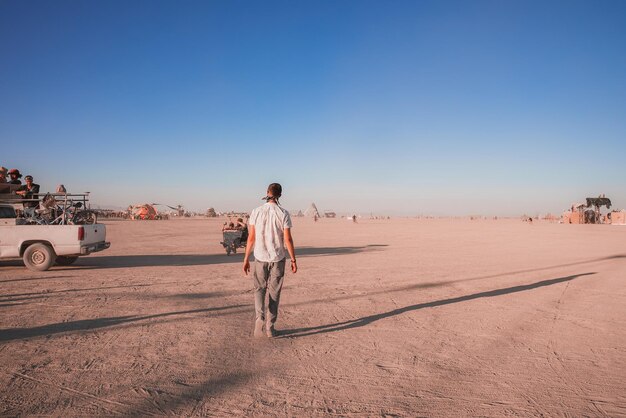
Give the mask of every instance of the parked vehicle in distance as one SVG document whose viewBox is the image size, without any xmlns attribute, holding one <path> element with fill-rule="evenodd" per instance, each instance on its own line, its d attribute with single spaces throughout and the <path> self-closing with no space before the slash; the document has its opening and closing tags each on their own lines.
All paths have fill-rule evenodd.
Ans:
<svg viewBox="0 0 626 418">
<path fill-rule="evenodd" d="M 62 265 L 69 265 L 73 263 L 81 256 L 104 250 L 110 247 L 110 243 L 106 241 L 106 226 L 102 224 L 58 224 L 52 225 L 26 224 L 23 218 L 18 218 L 13 204 L 0 204 L 0 260 L 7 259 L 21 258 L 28 269 L 40 271 L 46 271 L 55 264 Z"/>
<path fill-rule="evenodd" d="M 246 248 L 246 239 L 248 238 L 243 236 L 244 232 L 241 230 L 224 230 L 223 233 L 223 241 L 219 243 L 224 246 L 227 255 L 230 255 L 231 253 L 236 254 L 238 248 Z"/>
</svg>

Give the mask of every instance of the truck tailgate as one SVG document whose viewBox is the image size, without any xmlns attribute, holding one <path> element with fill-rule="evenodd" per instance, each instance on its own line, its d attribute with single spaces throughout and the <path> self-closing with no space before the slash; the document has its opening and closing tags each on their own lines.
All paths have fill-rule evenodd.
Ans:
<svg viewBox="0 0 626 418">
<path fill-rule="evenodd" d="M 88 245 L 106 241 L 106 226 L 103 224 L 94 224 L 92 225 L 80 225 L 84 230 L 84 236 L 81 241 L 81 245 Z"/>
<path fill-rule="evenodd" d="M 102 224 L 96 224 L 94 225 L 81 225 L 79 231 L 79 238 L 82 234 L 82 239 L 80 241 L 80 254 L 85 255 L 104 250 L 110 247 L 110 243 L 106 242 L 106 227 Z"/>
</svg>

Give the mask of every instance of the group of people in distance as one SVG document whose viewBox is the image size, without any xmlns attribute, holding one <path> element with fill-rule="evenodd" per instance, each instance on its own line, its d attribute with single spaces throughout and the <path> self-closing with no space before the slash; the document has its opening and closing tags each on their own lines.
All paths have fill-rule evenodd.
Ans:
<svg viewBox="0 0 626 418">
<path fill-rule="evenodd" d="M 8 170 L 6 167 L 0 166 L 0 193 L 14 193 L 20 196 L 25 200 L 23 204 L 25 209 L 37 208 L 40 188 L 40 186 L 34 183 L 33 176 L 27 174 L 24 178 L 25 184 L 21 182 L 22 175 L 18 169 L 14 169 Z M 9 177 L 7 180 L 7 174 Z"/>
<path fill-rule="evenodd" d="M 243 243 L 247 242 L 248 236 L 248 226 L 246 221 L 242 218 L 238 218 L 236 224 L 233 222 L 227 223 L 225 222 L 222 228 L 222 232 L 229 231 L 242 231 L 241 237 L 236 239 L 235 240 L 235 245 L 238 247 Z"/>
<path fill-rule="evenodd" d="M 222 231 L 231 230 L 246 230 L 247 228 L 247 223 L 242 219 L 244 218 L 239 218 L 238 217 L 236 225 L 234 222 L 227 223 L 225 222 L 223 226 Z"/>
</svg>

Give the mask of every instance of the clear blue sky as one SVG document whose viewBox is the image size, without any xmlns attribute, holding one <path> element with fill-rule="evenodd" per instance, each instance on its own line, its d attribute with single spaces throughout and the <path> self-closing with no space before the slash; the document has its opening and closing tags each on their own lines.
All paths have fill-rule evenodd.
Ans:
<svg viewBox="0 0 626 418">
<path fill-rule="evenodd" d="M 556 212 L 589 195 L 607 194 L 619 208 L 626 205 L 626 1 L 282 1 L 243 2 L 239 1 L 0 1 L 0 165 L 30 173 L 47 191 L 62 182 L 72 191 L 90 190 L 96 203 L 123 206 L 138 202 L 180 203 L 191 209 L 249 210 L 258 204 L 267 184 L 275 180 L 284 184 L 284 207 L 304 210 L 313 200 L 321 208 L 347 212 L 405 214 L 516 214 Z"/>
</svg>

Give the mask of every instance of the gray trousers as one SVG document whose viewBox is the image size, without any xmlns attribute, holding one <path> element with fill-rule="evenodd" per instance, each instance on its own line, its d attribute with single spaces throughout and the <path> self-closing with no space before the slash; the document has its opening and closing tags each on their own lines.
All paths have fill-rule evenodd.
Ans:
<svg viewBox="0 0 626 418">
<path fill-rule="evenodd" d="M 264 321 L 267 319 L 267 323 L 273 325 L 276 321 L 278 314 L 279 301 L 284 278 L 286 259 L 276 262 L 263 262 L 254 260 L 254 280 L 255 302 L 255 308 L 256 320 L 260 319 Z M 266 319 L 265 315 L 265 307 L 266 293 L 269 293 L 268 310 L 268 315 Z"/>
</svg>

